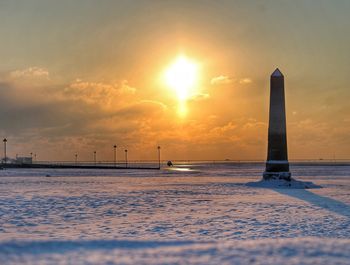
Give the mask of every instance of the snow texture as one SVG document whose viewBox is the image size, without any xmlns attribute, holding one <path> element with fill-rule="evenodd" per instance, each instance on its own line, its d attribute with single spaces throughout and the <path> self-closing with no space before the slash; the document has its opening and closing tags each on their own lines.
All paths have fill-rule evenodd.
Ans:
<svg viewBox="0 0 350 265">
<path fill-rule="evenodd" d="M 283 264 L 350 264 L 350 166 L 291 166 L 292 175 L 299 181 L 312 182 L 322 189 L 300 189 L 282 188 L 277 185 L 254 186 L 261 178 L 264 164 L 228 164 L 192 164 L 159 171 L 95 170 L 42 169 L 22 170 L 14 169 L 0 171 L 0 264 Z"/>
<path fill-rule="evenodd" d="M 291 181 L 287 181 L 282 179 L 273 179 L 265 180 L 263 179 L 257 182 L 251 182 L 247 183 L 247 186 L 253 187 L 270 188 L 276 188 L 280 189 L 284 188 L 291 189 L 309 189 L 322 188 L 322 187 L 313 183 L 309 181 L 308 182 L 304 181 L 299 181 L 292 178 Z"/>
</svg>

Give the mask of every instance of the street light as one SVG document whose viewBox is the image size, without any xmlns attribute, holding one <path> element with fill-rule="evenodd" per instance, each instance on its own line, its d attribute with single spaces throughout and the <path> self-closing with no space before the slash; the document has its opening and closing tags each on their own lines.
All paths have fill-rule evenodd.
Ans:
<svg viewBox="0 0 350 265">
<path fill-rule="evenodd" d="M 96 166 L 96 151 L 94 151 L 94 163 Z"/>
<path fill-rule="evenodd" d="M 4 162 L 6 165 L 7 159 L 7 155 L 6 151 L 8 151 L 6 149 L 7 145 L 6 147 L 7 141 L 7 139 L 5 138 L 3 139 L 4 145 Z"/>
<path fill-rule="evenodd" d="M 77 164 L 78 158 L 78 154 L 76 152 L 75 157 L 75 164 Z"/>
<path fill-rule="evenodd" d="M 37 156 L 35 152 L 34 154 L 34 162 L 36 162 L 36 156 Z"/>
<path fill-rule="evenodd" d="M 113 146 L 114 150 L 114 165 L 116 168 L 117 156 L 117 145 L 115 145 Z"/>
<path fill-rule="evenodd" d="M 127 159 L 127 153 L 128 151 L 129 150 L 125 149 L 125 157 L 126 169 L 128 166 L 128 159 L 127 161 L 128 157 Z"/>
<path fill-rule="evenodd" d="M 160 151 L 161 147 L 159 146 L 157 147 L 158 151 L 158 160 L 159 170 L 161 166 L 161 160 Z"/>
</svg>

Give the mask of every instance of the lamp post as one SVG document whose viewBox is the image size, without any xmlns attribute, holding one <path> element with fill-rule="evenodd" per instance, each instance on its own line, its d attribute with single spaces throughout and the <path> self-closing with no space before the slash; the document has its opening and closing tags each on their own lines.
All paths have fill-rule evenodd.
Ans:
<svg viewBox="0 0 350 265">
<path fill-rule="evenodd" d="M 96 166 L 96 151 L 94 151 L 94 163 Z"/>
<path fill-rule="evenodd" d="M 33 163 L 33 153 L 31 151 L 30 155 L 31 159 L 31 163 Z"/>
<path fill-rule="evenodd" d="M 75 164 L 77 165 L 78 158 L 78 154 L 76 152 L 75 157 Z"/>
<path fill-rule="evenodd" d="M 117 145 L 115 145 L 113 146 L 114 150 L 114 167 L 116 167 L 117 157 Z"/>
<path fill-rule="evenodd" d="M 36 157 L 37 157 L 36 153 L 34 153 L 34 162 L 36 162 Z"/>
<path fill-rule="evenodd" d="M 160 151 L 161 147 L 159 146 L 157 147 L 158 151 L 158 164 L 160 170 L 161 164 L 161 160 Z"/>
<path fill-rule="evenodd" d="M 129 150 L 125 149 L 125 164 L 127 169 L 128 165 L 128 159 L 127 155 L 128 151 Z"/>
<path fill-rule="evenodd" d="M 7 143 L 7 139 L 5 138 L 3 139 L 4 145 L 4 162 L 6 165 L 7 159 L 7 152 L 6 154 L 7 150 L 6 151 Z"/>
</svg>

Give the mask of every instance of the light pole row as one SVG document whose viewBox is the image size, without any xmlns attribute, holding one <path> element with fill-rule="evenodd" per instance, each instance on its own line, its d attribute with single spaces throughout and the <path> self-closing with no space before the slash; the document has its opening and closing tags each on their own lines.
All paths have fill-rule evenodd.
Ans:
<svg viewBox="0 0 350 265">
<path fill-rule="evenodd" d="M 117 145 L 115 145 L 113 146 L 114 150 L 114 165 L 116 168 L 117 162 Z M 97 156 L 97 151 L 94 151 L 93 153 L 94 165 L 98 164 L 97 163 L 96 154 Z M 125 162 L 126 168 L 128 164 L 127 159 L 127 154 L 128 150 L 126 148 L 125 151 Z M 78 160 L 78 155 L 76 152 L 75 157 L 75 164 L 77 164 Z"/>
<path fill-rule="evenodd" d="M 116 168 L 117 162 L 117 145 L 115 145 L 113 146 L 114 150 L 114 165 Z M 127 155 L 128 151 L 127 149 L 124 150 L 125 154 L 125 167 L 129 166 L 128 165 L 128 159 Z"/>
<path fill-rule="evenodd" d="M 114 152 L 114 165 L 116 168 L 117 164 L 117 145 L 115 145 L 113 146 Z M 160 152 L 161 148 L 160 146 L 157 146 L 158 154 L 158 166 L 160 169 L 161 165 L 161 156 Z M 125 166 L 127 169 L 128 165 L 128 150 L 126 149 L 124 150 L 125 156 Z M 96 155 L 97 152 L 95 151 L 93 152 L 94 158 L 94 165 L 96 165 L 97 164 Z M 77 159 L 78 155 L 76 152 L 75 157 L 75 164 L 77 164 Z"/>
<path fill-rule="evenodd" d="M 5 138 L 3 139 L 4 147 L 4 159 L 3 161 L 6 165 L 7 161 L 7 139 Z M 117 162 L 117 145 L 115 145 L 113 146 L 114 150 L 114 165 L 116 168 Z M 161 160 L 160 151 L 161 147 L 159 146 L 157 147 L 158 153 L 158 165 L 160 169 L 161 164 Z M 125 166 L 127 169 L 128 165 L 128 150 L 126 149 L 124 150 L 125 154 Z M 94 156 L 94 164 L 96 165 L 97 162 L 96 157 L 97 152 L 95 151 L 93 152 Z M 78 160 L 78 153 L 75 153 L 75 164 L 77 164 Z M 30 153 L 31 159 L 33 159 L 33 154 L 32 152 Z M 34 161 L 36 161 L 36 154 L 34 154 Z"/>
</svg>

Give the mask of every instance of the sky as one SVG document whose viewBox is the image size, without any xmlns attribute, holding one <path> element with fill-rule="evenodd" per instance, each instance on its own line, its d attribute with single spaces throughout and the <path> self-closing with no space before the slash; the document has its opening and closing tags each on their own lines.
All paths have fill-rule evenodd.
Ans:
<svg viewBox="0 0 350 265">
<path fill-rule="evenodd" d="M 97 151 L 97 160 L 113 160 L 113 144 L 117 145 L 118 159 L 122 159 L 125 148 L 132 160 L 157 159 L 157 145 L 161 146 L 162 158 L 168 160 L 206 159 L 266 160 L 270 74 L 278 67 L 285 77 L 288 150 L 290 159 L 350 159 L 350 74 L 350 21 L 348 17 L 350 1 L 297 0 L 293 1 L 274 0 L 244 1 L 198 1 L 140 0 L 136 1 L 88 0 L 0 0 L 0 137 L 7 138 L 8 156 L 37 154 L 37 160 L 73 160 L 76 152 L 81 160 L 93 160 L 93 152 Z M 181 55 L 197 65 L 197 78 L 191 94 L 181 102 L 176 94 L 164 80 L 164 72 Z M 181 114 L 181 106 L 187 110 Z"/>
</svg>

